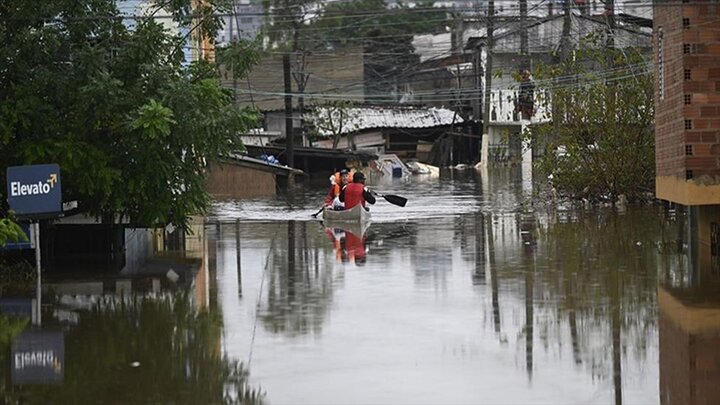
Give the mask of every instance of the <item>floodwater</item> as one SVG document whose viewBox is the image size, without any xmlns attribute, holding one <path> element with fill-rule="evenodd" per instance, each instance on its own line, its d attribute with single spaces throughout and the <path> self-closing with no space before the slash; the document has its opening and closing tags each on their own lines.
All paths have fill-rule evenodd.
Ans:
<svg viewBox="0 0 720 405">
<path fill-rule="evenodd" d="M 29 327 L 29 321 L 0 315 L 0 363 L 0 400 L 39 403 L 211 403 L 232 402 L 284 404 L 541 404 L 617 404 L 690 403 L 719 394 L 707 375 L 718 376 L 717 366 L 703 374 L 693 358 L 699 347 L 716 347 L 720 341 L 720 304 L 703 298 L 700 313 L 693 304 L 701 297 L 687 253 L 685 214 L 657 206 L 588 208 L 553 205 L 543 184 L 532 184 L 513 168 L 480 173 L 469 171 L 444 172 L 441 177 L 385 181 L 373 187 L 380 192 L 408 197 L 407 207 L 397 207 L 379 198 L 369 227 L 330 227 L 311 217 L 326 191 L 324 186 L 298 185 L 277 198 L 217 203 L 198 238 L 203 249 L 201 272 L 182 274 L 173 285 L 161 271 L 127 281 L 103 282 L 90 294 L 87 281 L 68 283 L 59 282 L 46 293 L 42 327 Z M 56 349 L 44 368 L 37 366 L 43 359 L 20 355 L 42 377 L 16 369 L 23 342 Z"/>
</svg>

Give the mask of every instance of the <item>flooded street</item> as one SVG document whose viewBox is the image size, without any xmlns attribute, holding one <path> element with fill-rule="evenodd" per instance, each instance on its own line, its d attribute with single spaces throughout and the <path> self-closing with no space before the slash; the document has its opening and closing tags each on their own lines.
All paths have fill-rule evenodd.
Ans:
<svg viewBox="0 0 720 405">
<path fill-rule="evenodd" d="M 519 170 L 501 169 L 482 175 L 472 171 L 443 173 L 442 178 L 389 181 L 372 186 L 378 191 L 408 197 L 407 207 L 396 207 L 379 198 L 369 227 L 328 228 L 313 217 L 326 188 L 301 185 L 276 199 L 218 203 L 206 221 L 203 244 L 208 248 L 200 272 L 170 284 L 162 273 L 132 279 L 132 295 L 122 295 L 122 281 L 104 281 L 92 292 L 86 281 L 58 285 L 46 291 L 43 328 L 3 325 L 28 332 L 61 333 L 63 373 L 52 385 L 16 384 L 11 351 L 5 351 L 1 397 L 32 403 L 136 402 L 143 403 L 212 403 L 261 400 L 273 404 L 427 404 L 448 403 L 649 404 L 690 392 L 700 374 L 668 353 L 696 350 L 703 336 L 717 336 L 720 329 L 707 322 L 701 328 L 676 319 L 716 319 L 719 305 L 703 302 L 704 314 L 694 313 L 687 302 L 703 300 L 684 250 L 685 215 L 658 206 L 584 209 L 550 205 L 547 192 L 522 181 Z M 18 333 L 0 335 L 1 345 L 16 347 Z M 675 383 L 661 383 L 668 372 Z"/>
<path fill-rule="evenodd" d="M 349 235 L 347 230 L 327 229 L 320 223 L 306 220 L 314 205 L 291 210 L 282 198 L 268 209 L 262 202 L 219 205 L 207 236 L 212 250 L 217 249 L 218 296 L 223 315 L 223 347 L 230 357 L 249 364 L 251 384 L 261 388 L 272 403 L 657 403 L 659 374 L 657 300 L 658 269 L 683 264 L 679 256 L 661 253 L 661 247 L 679 236 L 673 225 L 665 222 L 658 207 L 640 208 L 619 216 L 614 209 L 550 211 L 545 204 L 534 208 L 518 174 L 507 170 L 483 182 L 480 176 L 455 172 L 456 179 L 399 182 L 377 185 L 380 191 L 406 196 L 410 202 L 404 209 L 380 201 L 372 208 L 373 222 L 362 238 Z"/>
</svg>

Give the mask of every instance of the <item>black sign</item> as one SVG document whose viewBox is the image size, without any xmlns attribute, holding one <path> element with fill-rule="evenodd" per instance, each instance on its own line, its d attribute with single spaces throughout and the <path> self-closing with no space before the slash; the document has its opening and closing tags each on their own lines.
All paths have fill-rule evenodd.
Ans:
<svg viewBox="0 0 720 405">
<path fill-rule="evenodd" d="M 62 199 L 60 169 L 57 164 L 45 164 L 43 165 L 17 166 L 7 168 L 7 192 L 9 207 L 20 217 L 26 216 L 31 217 L 54 216 L 62 212 Z"/>
<path fill-rule="evenodd" d="M 37 384 L 53 384 L 62 383 L 64 376 L 64 337 L 62 332 L 29 330 L 21 333 L 13 342 L 11 352 L 11 377 L 14 385 Z"/>
</svg>

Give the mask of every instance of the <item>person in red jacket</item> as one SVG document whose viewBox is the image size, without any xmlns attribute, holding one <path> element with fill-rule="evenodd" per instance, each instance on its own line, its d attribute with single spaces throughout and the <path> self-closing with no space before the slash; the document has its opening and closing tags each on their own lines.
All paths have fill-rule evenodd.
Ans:
<svg viewBox="0 0 720 405">
<path fill-rule="evenodd" d="M 341 186 L 339 183 L 340 176 L 338 172 L 330 176 L 331 187 L 324 201 L 324 206 L 332 206 L 335 198 L 339 196 L 341 190 Z"/>
<path fill-rule="evenodd" d="M 377 200 L 375 198 L 365 186 L 365 175 L 361 172 L 355 172 L 353 178 L 353 182 L 344 187 L 340 193 L 339 198 L 340 201 L 344 202 L 346 210 L 350 209 L 359 204 L 367 210 L 366 203 L 374 204 Z"/>
</svg>

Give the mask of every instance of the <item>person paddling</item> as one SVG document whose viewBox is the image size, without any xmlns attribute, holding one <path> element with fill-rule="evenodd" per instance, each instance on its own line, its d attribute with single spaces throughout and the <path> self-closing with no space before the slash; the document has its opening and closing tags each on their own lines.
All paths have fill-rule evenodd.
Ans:
<svg viewBox="0 0 720 405">
<path fill-rule="evenodd" d="M 324 206 L 331 206 L 335 198 L 339 196 L 341 190 L 341 186 L 339 183 L 339 177 L 336 173 L 330 176 L 331 187 L 326 196 L 324 202 Z"/>
<path fill-rule="evenodd" d="M 358 171 L 354 173 L 353 182 L 344 187 L 341 191 L 338 199 L 345 204 L 345 209 L 350 209 L 359 204 L 368 211 L 370 209 L 366 206 L 366 202 L 372 204 L 376 202 L 375 198 L 369 190 L 365 186 L 365 177 L 363 173 Z"/>
</svg>

